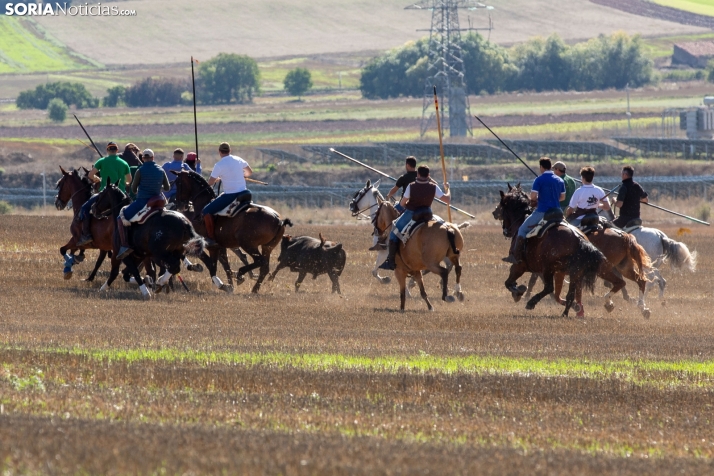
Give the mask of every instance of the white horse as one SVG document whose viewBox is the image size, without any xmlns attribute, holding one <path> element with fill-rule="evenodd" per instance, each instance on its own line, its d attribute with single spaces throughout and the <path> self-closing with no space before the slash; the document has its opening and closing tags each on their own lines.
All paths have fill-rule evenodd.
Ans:
<svg viewBox="0 0 714 476">
<path fill-rule="evenodd" d="M 697 251 L 690 252 L 686 244 L 672 240 L 663 232 L 657 229 L 645 227 L 639 227 L 629 231 L 635 237 L 637 241 L 645 250 L 652 261 L 652 267 L 648 273 L 648 277 L 652 282 L 651 286 L 656 282 L 659 287 L 659 296 L 661 300 L 664 296 L 664 292 L 666 285 L 666 281 L 661 274 L 659 268 L 664 264 L 669 262 L 671 268 L 678 270 L 686 270 L 693 273 L 696 269 L 697 257 Z"/>
<path fill-rule="evenodd" d="M 380 203 L 385 200 L 378 189 L 381 179 L 373 184 L 367 179 L 365 187 L 357 191 L 354 195 L 349 205 L 350 210 L 355 217 L 365 216 L 365 213 L 369 213 L 369 217 L 372 223 L 374 223 L 376 214 Z M 375 232 L 373 235 L 373 248 L 377 248 L 377 256 L 374 268 L 372 270 L 372 275 L 383 284 L 387 284 L 391 282 L 391 278 L 387 276 L 379 276 L 379 266 L 386 260 L 388 253 L 387 248 L 377 247 L 380 237 Z"/>
</svg>

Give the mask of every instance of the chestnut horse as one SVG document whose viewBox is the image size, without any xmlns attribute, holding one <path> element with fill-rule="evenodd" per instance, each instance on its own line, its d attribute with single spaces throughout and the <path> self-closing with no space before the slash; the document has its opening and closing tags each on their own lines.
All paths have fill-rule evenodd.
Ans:
<svg viewBox="0 0 714 476">
<path fill-rule="evenodd" d="M 554 291 L 554 279 L 556 274 L 570 274 L 570 284 L 566 298 L 563 316 L 567 316 L 570 309 L 576 301 L 576 296 L 580 296 L 583 287 L 593 290 L 597 275 L 613 283 L 612 294 L 624 287 L 624 281 L 612 272 L 612 265 L 598 249 L 594 247 L 580 231 L 566 224 L 560 224 L 550 229 L 541 237 L 535 237 L 528 240 L 525 261 L 511 265 L 510 273 L 505 285 L 517 303 L 526 290 L 526 285 L 517 286 L 517 279 L 527 272 L 542 274 L 545 285 L 543 291 L 531 297 L 526 306 L 530 311 L 544 297 Z M 505 193 L 501 190 L 500 212 L 503 222 L 504 236 L 513 237 L 522 223 L 531 211 L 527 195 L 519 186 Z M 578 301 L 577 316 L 584 317 L 582 302 Z M 614 307 L 608 296 L 609 302 L 605 305 Z"/>
<path fill-rule="evenodd" d="M 61 171 L 63 175 L 56 185 L 58 192 L 55 198 L 55 205 L 58 210 L 63 210 L 71 200 L 74 217 L 70 225 L 71 239 L 59 249 L 61 254 L 65 259 L 66 265 L 70 270 L 64 274 L 64 278 L 69 280 L 72 276 L 71 265 L 75 262 L 83 261 L 85 249 L 99 249 L 100 253 L 97 259 L 94 269 L 86 279 L 86 281 L 93 281 L 108 252 L 112 250 L 112 238 L 114 230 L 114 222 L 108 219 L 98 220 L 90 215 L 84 218 L 91 221 L 90 225 L 94 241 L 88 245 L 79 247 L 75 244 L 82 233 L 82 223 L 77 219 L 81 207 L 92 195 L 92 184 L 86 176 L 86 168 L 84 176 L 80 177 L 79 171 L 75 170 L 67 172 L 60 166 Z M 72 253 L 80 249 L 80 255 L 76 257 L 66 252 Z"/>
<path fill-rule="evenodd" d="M 271 253 L 281 242 L 286 226 L 293 226 L 289 219 L 282 219 L 277 212 L 265 206 L 251 205 L 247 210 L 234 217 L 215 216 L 215 239 L 219 246 L 208 247 L 210 259 L 205 261 L 215 285 L 220 288 L 224 285 L 216 275 L 218 257 L 225 254 L 227 249 L 241 248 L 253 258 L 253 263 L 239 268 L 235 277 L 240 285 L 244 280 L 243 275 L 259 267 L 259 276 L 251 292 L 257 293 L 269 271 L 269 262 Z M 195 210 L 195 217 L 190 221 L 199 234 L 206 237 L 206 230 L 200 211 L 217 196 L 213 189 L 203 177 L 195 172 L 185 170 L 178 173 L 174 172 L 176 176 L 176 206 L 178 211 Z"/>
<path fill-rule="evenodd" d="M 446 302 L 455 302 L 455 297 L 448 295 L 448 281 L 449 269 L 444 267 L 440 264 L 446 257 L 454 265 L 456 280 L 455 292 L 458 299 L 463 302 L 465 296 L 461 289 L 460 281 L 462 268 L 460 264 L 460 253 L 464 245 L 463 238 L 458 227 L 450 223 L 442 224 L 432 220 L 417 230 L 406 243 L 400 243 L 399 252 L 396 258 L 396 265 L 395 276 L 399 283 L 400 289 L 401 311 L 405 310 L 406 290 L 406 277 L 411 276 L 419 286 L 421 296 L 426 303 L 429 310 L 434 311 L 426 293 L 422 277 L 422 270 L 428 270 L 441 277 L 442 285 L 442 300 Z M 384 201 L 379 204 L 375 218 L 375 226 L 380 233 L 385 233 L 399 213 L 390 202 Z"/>
</svg>

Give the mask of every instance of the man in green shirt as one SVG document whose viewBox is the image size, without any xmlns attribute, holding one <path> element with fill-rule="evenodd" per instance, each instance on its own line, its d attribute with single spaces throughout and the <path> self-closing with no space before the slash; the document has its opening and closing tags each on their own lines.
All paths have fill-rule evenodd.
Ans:
<svg viewBox="0 0 714 476">
<path fill-rule="evenodd" d="M 558 161 L 552 167 L 554 174 L 561 178 L 564 182 L 566 191 L 565 199 L 562 201 L 560 201 L 560 207 L 564 212 L 569 205 L 570 200 L 574 193 L 577 187 L 575 180 L 573 178 L 566 174 L 566 166 L 563 161 Z"/>
<path fill-rule="evenodd" d="M 107 156 L 99 159 L 88 174 L 88 178 L 94 183 L 101 182 L 100 191 L 104 189 L 108 183 L 114 183 L 118 181 L 118 185 L 121 190 L 126 192 L 126 185 L 130 184 L 132 180 L 129 164 L 117 155 L 118 149 L 117 143 L 109 142 L 107 146 Z M 94 240 L 91 234 L 90 221 L 88 216 L 92 206 L 96 200 L 97 195 L 94 195 L 83 205 L 77 218 L 82 222 L 82 235 L 78 241 L 76 246 L 86 246 Z M 102 178 L 97 177 L 98 172 Z"/>
</svg>

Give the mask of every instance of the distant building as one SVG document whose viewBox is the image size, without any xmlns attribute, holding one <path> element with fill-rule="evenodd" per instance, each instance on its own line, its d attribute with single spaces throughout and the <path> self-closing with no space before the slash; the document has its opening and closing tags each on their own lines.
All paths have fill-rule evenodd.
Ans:
<svg viewBox="0 0 714 476">
<path fill-rule="evenodd" d="M 714 60 L 714 41 L 695 41 L 675 44 L 672 59 L 672 64 L 683 64 L 699 68 L 705 68 L 710 60 Z"/>
</svg>

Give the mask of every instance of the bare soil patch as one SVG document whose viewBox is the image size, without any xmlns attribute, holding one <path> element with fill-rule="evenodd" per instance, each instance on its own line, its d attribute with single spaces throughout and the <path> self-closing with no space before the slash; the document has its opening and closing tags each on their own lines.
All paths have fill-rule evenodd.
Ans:
<svg viewBox="0 0 714 476">
<path fill-rule="evenodd" d="M 644 0 L 590 0 L 591 2 L 633 14 L 682 24 L 711 29 L 714 29 L 714 18 L 674 8 L 668 7 Z"/>
</svg>

